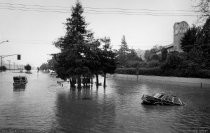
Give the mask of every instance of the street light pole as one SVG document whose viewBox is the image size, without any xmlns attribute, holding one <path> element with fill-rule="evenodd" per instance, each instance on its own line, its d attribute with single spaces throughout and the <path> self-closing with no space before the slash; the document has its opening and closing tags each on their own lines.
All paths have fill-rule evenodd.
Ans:
<svg viewBox="0 0 210 133">
<path fill-rule="evenodd" d="M 2 68 L 2 58 L 4 57 L 0 56 L 1 58 L 1 70 Z"/>
<path fill-rule="evenodd" d="M 1 68 L 2 66 L 2 59 L 6 57 L 17 55 L 18 60 L 22 59 L 21 58 L 21 55 L 19 54 L 13 54 L 11 55 L 0 55 L 1 59 Z"/>
<path fill-rule="evenodd" d="M 13 68 L 15 72 L 15 61 L 14 63 L 14 68 Z"/>
<path fill-rule="evenodd" d="M 3 41 L 1 41 L 0 44 L 7 42 L 10 42 L 7 40 Z M 2 68 L 2 61 L 3 57 L 1 55 L 1 70 Z"/>
<path fill-rule="evenodd" d="M 4 40 L 6 41 L 1 41 L 0 44 L 7 42 L 9 42 L 9 40 Z"/>
</svg>

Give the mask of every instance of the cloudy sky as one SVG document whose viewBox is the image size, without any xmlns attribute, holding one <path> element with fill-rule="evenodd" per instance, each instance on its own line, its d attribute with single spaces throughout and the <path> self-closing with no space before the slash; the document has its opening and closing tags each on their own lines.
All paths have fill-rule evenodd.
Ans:
<svg viewBox="0 0 210 133">
<path fill-rule="evenodd" d="M 128 44 L 130 48 L 139 49 L 149 49 L 156 45 L 167 45 L 173 42 L 173 25 L 175 22 L 186 21 L 189 25 L 196 24 L 197 20 L 196 14 L 194 11 L 195 0 L 80 0 L 83 6 L 85 11 L 84 15 L 86 20 L 89 24 L 88 28 L 94 32 L 96 38 L 99 37 L 110 36 L 113 48 L 119 48 L 122 36 L 125 35 Z M 71 7 L 75 4 L 76 0 L 0 0 L 0 51 L 0 55 L 15 54 L 22 54 L 22 60 L 17 62 L 16 57 L 4 58 L 4 62 L 6 63 L 10 60 L 19 64 L 24 64 L 28 63 L 35 66 L 39 66 L 50 58 L 49 54 L 59 52 L 51 43 L 65 34 L 65 26 L 64 24 L 71 13 Z M 1 43 L 4 40 L 10 40 L 6 43 Z"/>
</svg>

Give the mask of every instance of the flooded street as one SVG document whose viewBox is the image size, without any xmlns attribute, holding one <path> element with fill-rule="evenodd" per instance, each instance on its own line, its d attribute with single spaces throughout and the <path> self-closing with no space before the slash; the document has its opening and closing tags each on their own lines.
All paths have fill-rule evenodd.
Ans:
<svg viewBox="0 0 210 133">
<path fill-rule="evenodd" d="M 73 91 L 69 89 L 69 84 L 66 83 L 62 86 L 57 84 L 58 79 L 42 72 L 30 74 L 6 72 L 2 72 L 0 75 L 0 131 L 3 130 L 7 131 L 11 130 L 36 132 L 81 133 L 138 133 L 142 132 L 149 133 L 158 132 L 162 133 L 177 132 L 197 132 L 199 131 L 206 132 L 210 131 L 210 88 L 200 88 L 185 86 L 181 86 L 143 82 L 130 81 L 108 78 L 107 81 L 107 85 L 106 89 L 100 86 L 97 90 L 95 86 L 90 89 L 84 89 L 80 91 Z M 179 96 L 186 105 L 184 106 L 157 106 L 141 105 L 141 96 L 144 94 L 152 94 L 158 92 L 164 92 Z M 26 75 L 28 79 L 28 82 L 25 89 L 18 90 L 13 88 L 13 76 L 17 75 Z M 101 78 L 100 81 L 104 81 Z"/>
</svg>

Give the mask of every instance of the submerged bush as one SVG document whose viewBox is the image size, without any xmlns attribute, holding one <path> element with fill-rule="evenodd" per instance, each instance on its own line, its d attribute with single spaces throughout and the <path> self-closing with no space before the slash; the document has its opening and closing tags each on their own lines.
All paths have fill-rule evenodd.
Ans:
<svg viewBox="0 0 210 133">
<path fill-rule="evenodd" d="M 8 69 L 4 66 L 0 66 L 0 71 L 6 71 Z"/>
</svg>

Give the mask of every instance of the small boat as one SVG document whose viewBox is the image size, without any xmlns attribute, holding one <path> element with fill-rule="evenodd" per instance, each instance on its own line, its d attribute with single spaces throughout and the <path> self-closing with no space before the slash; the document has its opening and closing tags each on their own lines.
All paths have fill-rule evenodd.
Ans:
<svg viewBox="0 0 210 133">
<path fill-rule="evenodd" d="M 14 84 L 13 82 L 14 87 L 21 86 L 25 86 L 27 82 L 27 78 L 24 76 L 14 76 L 13 78 Z"/>
<path fill-rule="evenodd" d="M 141 99 L 142 99 L 142 104 L 157 105 L 184 105 L 184 103 L 177 97 L 178 96 L 168 95 L 164 93 L 157 93 L 152 96 L 147 95 L 143 95 Z"/>
</svg>

